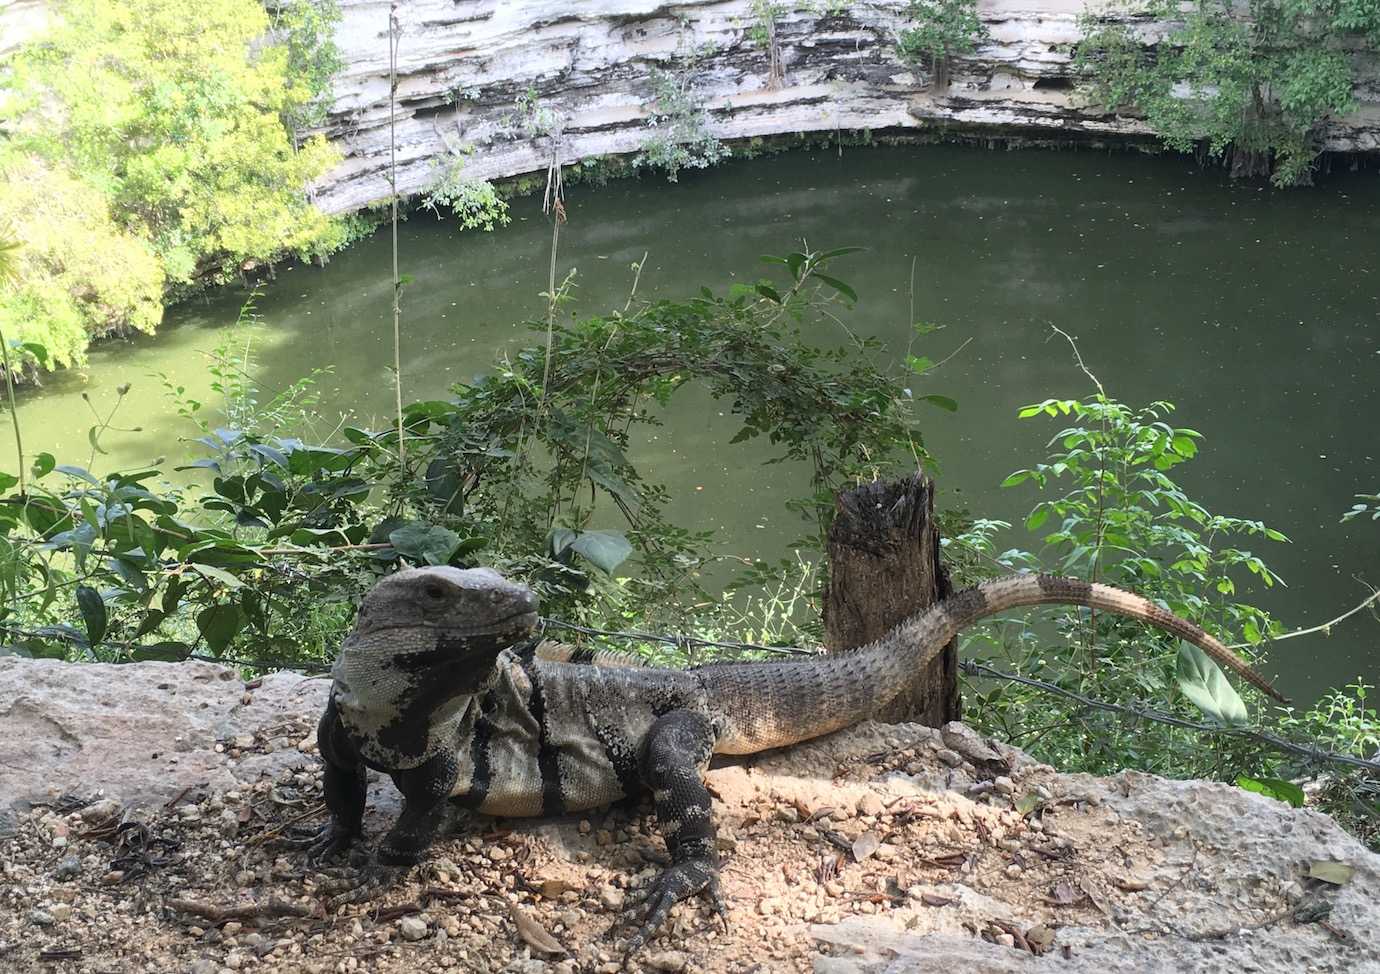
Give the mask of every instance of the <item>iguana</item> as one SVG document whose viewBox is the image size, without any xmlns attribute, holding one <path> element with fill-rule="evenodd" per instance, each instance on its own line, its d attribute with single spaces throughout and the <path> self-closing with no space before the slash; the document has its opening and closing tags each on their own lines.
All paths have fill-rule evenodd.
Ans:
<svg viewBox="0 0 1380 974">
<path fill-rule="evenodd" d="M 1086 606 L 1141 620 L 1192 642 L 1269 695 L 1284 699 L 1264 680 L 1204 630 L 1140 597 L 1109 586 L 1063 577 L 1016 575 L 982 583 L 907 619 L 878 641 L 855 650 L 780 662 L 713 663 L 684 670 L 560 661 L 536 652 L 537 600 L 528 588 L 486 568 L 432 567 L 402 570 L 379 581 L 367 595 L 333 668 L 333 687 L 317 732 L 330 822 L 310 844 L 313 856 L 347 848 L 360 836 L 366 797 L 366 766 L 388 774 L 404 797 L 403 811 L 377 850 L 380 863 L 415 864 L 432 841 L 450 801 L 491 815 L 550 816 L 593 808 L 650 789 L 672 863 L 643 891 L 641 922 L 626 944 L 629 955 L 647 941 L 681 899 L 704 893 L 722 918 L 715 831 L 703 774 L 712 754 L 749 754 L 806 740 L 860 722 L 880 708 L 963 628 L 987 616 L 1018 606 L 1055 602 Z"/>
</svg>

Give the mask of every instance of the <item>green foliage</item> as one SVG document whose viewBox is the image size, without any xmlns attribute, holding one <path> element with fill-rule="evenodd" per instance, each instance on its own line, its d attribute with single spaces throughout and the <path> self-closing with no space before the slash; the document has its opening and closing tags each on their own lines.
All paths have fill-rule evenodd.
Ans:
<svg viewBox="0 0 1380 974">
<path fill-rule="evenodd" d="M 282 114 L 284 125 L 299 139 L 305 130 L 323 124 L 328 108 L 332 80 L 342 66 L 338 48 L 334 41 L 335 31 L 342 19 L 338 0 L 279 0 L 267 4 L 272 20 L 273 31 L 287 51 L 287 77 L 301 81 L 309 93 L 307 97 L 286 106 Z"/>
<path fill-rule="evenodd" d="M 272 26 L 263 8 L 250 0 L 133 0 L 66 0 L 47 35 L 13 54 L 4 81 L 2 110 L 8 139 L 0 147 L 0 222 L 8 221 L 24 244 L 19 284 L 0 312 L 12 326 L 50 348 L 52 365 L 79 363 L 88 337 L 126 330 L 152 331 L 161 315 L 162 294 L 233 273 L 246 262 L 322 254 L 341 242 L 342 231 L 308 202 L 303 188 L 335 161 L 335 152 L 318 136 L 294 144 L 284 124 L 303 124 L 319 106 L 332 64 L 327 44 L 317 43 L 333 17 L 328 5 L 296 0 L 279 9 L 276 24 L 284 43 L 263 43 Z"/>
<path fill-rule="evenodd" d="M 664 169 L 670 182 L 677 181 L 679 170 L 687 168 L 707 168 L 731 153 L 710 130 L 710 119 L 703 100 L 695 91 L 693 73 L 689 70 L 674 73 L 656 68 L 652 74 L 652 97 L 642 106 L 648 114 L 647 126 L 653 132 L 634 161 L 638 165 Z"/>
<path fill-rule="evenodd" d="M 111 217 L 107 199 L 93 186 L 76 178 L 64 167 L 46 167 L 35 159 L 6 155 L 0 150 L 0 223 L 9 223 L 16 235 L 11 286 L 0 290 L 0 325 L 12 342 L 41 344 L 48 350 L 50 368 L 81 363 L 90 336 L 128 330 L 151 332 L 161 320 L 164 273 L 156 254 L 146 241 L 122 228 Z M 32 352 L 24 352 L 16 368 L 38 365 Z"/>
<path fill-rule="evenodd" d="M 853 299 L 852 289 L 827 270 L 846 250 L 771 258 L 781 281 L 735 285 L 727 295 L 627 306 L 621 311 L 556 326 L 548 385 L 545 343 L 519 350 L 486 380 L 457 388 L 453 400 L 417 402 L 403 408 L 406 462 L 400 459 L 397 430 L 342 429 L 343 443 L 309 443 L 297 435 L 314 399 L 312 376 L 273 396 L 262 395 L 252 380 L 253 301 L 212 357 L 213 387 L 224 399 L 215 410 L 164 376 L 165 391 L 207 453 L 179 470 L 195 479 L 190 487 L 162 485 L 160 468 L 94 474 L 127 386 L 111 404 L 94 404 L 85 466 L 61 465 L 48 453 L 35 458 L 27 491 L 13 492 L 20 478 L 0 472 L 0 633 L 6 643 L 25 653 L 115 660 L 184 658 L 195 651 L 226 659 L 326 660 L 359 595 L 378 574 L 402 563 L 494 565 L 533 584 L 552 613 L 593 622 L 670 617 L 695 601 L 709 537 L 669 523 L 663 513 L 668 490 L 643 475 L 630 451 L 638 427 L 658 423 L 660 411 L 685 384 L 702 382 L 743 421 L 738 439 L 765 438 L 781 458 L 809 463 L 816 493 L 795 506 L 822 530 L 831 489 L 876 470 L 888 455 L 923 456 L 906 390 L 865 363 L 868 345 L 825 351 L 804 343 L 798 331 Z"/>
<path fill-rule="evenodd" d="M 464 175 L 464 166 L 469 152 L 453 152 L 446 163 L 438 166 L 439 171 L 431 187 L 423 197 L 421 205 L 440 218 L 442 209 L 450 210 L 463 229 L 476 229 L 488 232 L 510 223 L 508 202 L 499 195 L 491 181 Z"/>
<path fill-rule="evenodd" d="M 1281 628 L 1263 609 L 1235 598 L 1247 578 L 1267 587 L 1278 580 L 1262 558 L 1233 541 L 1248 539 L 1281 542 L 1285 536 L 1259 522 L 1212 513 L 1188 496 L 1169 472 L 1197 457 L 1200 433 L 1164 421 L 1174 407 L 1161 401 L 1137 410 L 1100 395 L 1084 400 L 1048 400 L 1021 409 L 1022 418 L 1069 417 L 1074 423 L 1053 434 L 1046 461 L 1008 476 L 1004 487 L 1033 484 L 1045 493 L 1025 521 L 1029 532 L 1043 532 L 1044 558 L 1013 548 L 994 557 L 1002 566 L 1056 571 L 1101 580 L 1138 592 L 1229 642 L 1236 632 L 1257 644 Z M 1049 616 L 1063 639 L 1054 641 L 1028 626 L 989 634 L 1008 667 L 1094 698 L 1127 704 L 1150 699 L 1192 718 L 1196 708 L 1173 692 L 1178 688 L 1222 723 L 1239 724 L 1246 712 L 1213 663 L 1189 650 L 1183 657 L 1177 640 L 1117 616 L 1061 608 Z M 1015 744 L 1031 736 L 1024 714 L 1037 711 L 1052 724 L 1036 729 L 1039 751 L 1066 767 L 1105 773 L 1130 765 L 1175 774 L 1207 775 L 1219 772 L 1218 763 L 1232 760 L 1232 748 L 1203 749 L 1197 736 L 1176 731 L 1153 737 L 1110 717 L 1042 698 L 1037 710 L 1030 691 L 1004 685 L 974 695 L 977 719 L 1008 734 Z M 998 527 L 984 521 L 958 543 L 988 553 L 993 550 Z M 1248 689 L 1246 700 L 1258 705 L 1259 694 Z M 1255 769 L 1234 767 L 1233 774 Z"/>
<path fill-rule="evenodd" d="M 1235 175 L 1268 175 L 1277 186 L 1309 184 L 1325 121 L 1354 110 L 1352 45 L 1372 47 L 1380 36 L 1380 6 L 1346 0 L 1251 0 L 1245 8 L 1218 0 L 1196 0 L 1186 6 L 1173 0 L 1152 0 L 1125 10 L 1148 13 L 1154 20 L 1170 24 L 1169 32 L 1153 44 L 1125 23 L 1086 15 L 1075 62 L 1089 80 L 1093 98 L 1108 111 L 1136 110 L 1169 147 L 1181 152 L 1203 147 L 1209 156 L 1227 159 Z"/>
<path fill-rule="evenodd" d="M 1003 486 L 1036 485 L 1043 493 L 1025 522 L 1030 532 L 1043 532 L 1044 558 L 1016 548 L 997 551 L 1004 522 L 976 519 L 946 543 L 946 559 L 957 553 L 965 582 L 997 569 L 1044 569 L 1102 580 L 1136 591 L 1230 642 L 1236 633 L 1261 646 L 1282 630 L 1264 610 L 1237 598 L 1247 581 L 1267 588 L 1279 580 L 1262 558 L 1239 545 L 1244 540 L 1284 542 L 1285 536 L 1260 522 L 1214 514 L 1186 495 L 1169 472 L 1197 457 L 1201 434 L 1166 422 L 1172 406 L 1162 401 L 1137 410 L 1100 395 L 1086 400 L 1051 399 L 1021 409 L 1022 418 L 1070 418 L 1074 423 L 1053 434 L 1046 461 L 1008 476 Z M 1215 664 L 1195 648 L 1106 613 L 1059 609 L 1034 622 L 995 623 L 973 631 L 973 639 L 987 643 L 1000 668 L 1045 681 L 1090 698 L 1137 709 L 1148 706 L 1191 720 L 1207 719 L 1226 728 L 1262 729 L 1307 745 L 1367 759 L 1380 753 L 1380 721 L 1366 703 L 1369 687 L 1362 683 L 1328 694 L 1302 714 L 1285 707 L 1270 717 L 1257 690 L 1230 686 Z M 1180 777 L 1212 777 L 1292 802 L 1300 796 L 1296 781 L 1315 770 L 1296 757 L 1285 756 L 1245 736 L 1204 737 L 1194 731 L 1137 723 L 1017 684 L 980 682 L 965 694 L 972 722 L 1066 769 L 1106 774 L 1129 766 Z M 1362 773 L 1328 773 L 1314 791 L 1318 804 L 1372 844 L 1380 842 L 1380 807 L 1374 781 Z"/>
<path fill-rule="evenodd" d="M 931 72 L 934 86 L 941 90 L 947 88 L 953 58 L 973 53 L 989 35 L 977 12 L 977 0 L 911 0 L 907 10 L 907 18 L 914 25 L 900 32 L 898 39 L 898 51 L 903 60 L 923 65 Z"/>
</svg>

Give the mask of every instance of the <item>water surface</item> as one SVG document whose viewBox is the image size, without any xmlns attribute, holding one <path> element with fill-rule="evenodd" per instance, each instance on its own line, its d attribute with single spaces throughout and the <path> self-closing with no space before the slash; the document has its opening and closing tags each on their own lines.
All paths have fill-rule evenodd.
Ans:
<svg viewBox="0 0 1380 974">
<path fill-rule="evenodd" d="M 916 388 L 957 398 L 959 413 L 927 413 L 926 443 L 939 459 L 945 501 L 1019 523 L 1035 500 L 1033 488 L 998 489 L 1006 473 L 1038 461 L 1055 421 L 1016 420 L 1019 406 L 1048 397 L 1080 397 L 1093 391 L 1052 324 L 1076 336 L 1085 360 L 1113 396 L 1133 404 L 1168 398 L 1180 407 L 1175 421 L 1206 434 L 1200 458 L 1175 472 L 1186 488 L 1213 511 L 1264 520 L 1295 543 L 1257 545 L 1289 584 L 1258 597 L 1291 628 L 1323 622 L 1360 601 L 1380 578 L 1380 524 L 1338 524 L 1356 494 L 1380 492 L 1378 291 L 1380 184 L 1373 173 L 1333 174 L 1319 188 L 1281 193 L 1237 183 L 1180 159 L 1081 152 L 997 152 L 942 146 L 792 154 L 685 174 L 677 185 L 649 179 L 570 189 L 561 241 L 561 273 L 577 267 L 577 307 L 591 313 L 623 305 L 634 262 L 649 252 L 639 294 L 673 297 L 763 274 L 760 254 L 859 244 L 869 249 L 834 268 L 863 296 L 849 327 L 936 360 L 958 353 Z M 499 351 L 533 339 L 521 322 L 542 315 L 550 232 L 535 200 L 518 200 L 512 226 L 493 235 L 462 234 L 422 213 L 401 226 L 401 268 L 415 279 L 405 294 L 404 371 L 408 398 L 442 397 L 451 383 L 486 370 Z M 284 271 L 257 301 L 264 320 L 250 347 L 253 369 L 266 393 L 326 366 L 318 433 L 325 436 L 345 415 L 352 424 L 385 426 L 392 402 L 389 241 L 380 233 L 319 268 Z M 109 434 L 96 468 L 187 454 L 190 426 L 175 415 L 153 373 L 167 373 L 213 409 L 206 353 L 224 339 L 244 292 L 228 291 L 171 310 L 159 337 L 101 345 L 84 374 L 55 378 L 20 404 L 29 450 L 48 449 L 66 462 L 86 462 L 91 417 L 80 391 L 104 411 L 122 381 L 134 385 L 116 424 L 142 426 L 142 434 Z M 674 488 L 673 519 L 714 530 L 724 552 L 775 559 L 802 530 L 781 502 L 805 490 L 799 469 L 760 466 L 760 444 L 726 445 L 737 426 L 701 393 L 680 392 L 670 421 L 636 456 Z M 1300 699 L 1356 677 L 1380 677 L 1380 623 L 1359 616 L 1330 635 L 1287 641 L 1275 653 L 1282 684 Z M 913 339 L 910 306 L 913 263 L 915 317 L 946 326 Z M 1038 542 L 1019 529 L 1001 543 L 1032 548 Z"/>
</svg>

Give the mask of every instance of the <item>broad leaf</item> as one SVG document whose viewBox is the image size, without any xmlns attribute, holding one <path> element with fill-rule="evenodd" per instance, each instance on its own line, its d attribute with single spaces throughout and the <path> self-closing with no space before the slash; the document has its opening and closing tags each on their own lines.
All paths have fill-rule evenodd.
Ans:
<svg viewBox="0 0 1380 974">
<path fill-rule="evenodd" d="M 185 660 L 190 656 L 192 647 L 184 642 L 174 641 L 162 642 L 134 647 L 129 656 L 135 661 L 148 661 L 181 662 Z"/>
<path fill-rule="evenodd" d="M 241 627 L 241 619 L 238 605 L 232 604 L 215 604 L 207 607 L 196 615 L 196 622 L 200 632 L 215 655 L 219 655 L 231 642 Z"/>
<path fill-rule="evenodd" d="M 432 565 L 446 565 L 460 543 L 459 535 L 446 528 L 415 521 L 391 531 L 389 541 L 400 554 L 413 560 Z"/>
<path fill-rule="evenodd" d="M 1295 784 L 1286 780 L 1274 778 L 1266 778 L 1258 779 L 1242 775 L 1236 779 L 1237 785 L 1242 789 L 1284 802 L 1299 809 L 1305 805 L 1306 796 L 1303 790 Z"/>
<path fill-rule="evenodd" d="M 94 647 L 100 642 L 106 631 L 108 620 L 105 603 L 98 592 L 89 586 L 81 585 L 76 588 L 75 595 L 84 622 L 88 644 Z"/>
<path fill-rule="evenodd" d="M 1220 668 L 1198 647 L 1185 642 L 1180 645 L 1176 677 L 1180 689 L 1207 717 L 1224 726 L 1244 726 L 1248 720 L 1247 710 L 1242 700 L 1226 679 Z"/>
<path fill-rule="evenodd" d="M 583 532 L 569 546 L 606 573 L 610 574 L 633 553 L 633 547 L 621 532 L 599 530 Z"/>
</svg>

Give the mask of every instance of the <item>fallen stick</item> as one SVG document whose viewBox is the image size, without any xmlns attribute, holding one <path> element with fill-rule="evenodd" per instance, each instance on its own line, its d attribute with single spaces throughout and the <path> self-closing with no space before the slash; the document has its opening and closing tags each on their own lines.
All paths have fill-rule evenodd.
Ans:
<svg viewBox="0 0 1380 974">
<path fill-rule="evenodd" d="M 272 896 L 267 902 L 220 906 L 191 899 L 175 898 L 166 901 L 166 905 L 172 909 L 204 918 L 218 924 L 232 920 L 241 920 L 268 917 L 296 917 L 318 919 L 324 918 L 325 914 L 319 903 L 303 904 Z"/>
</svg>

